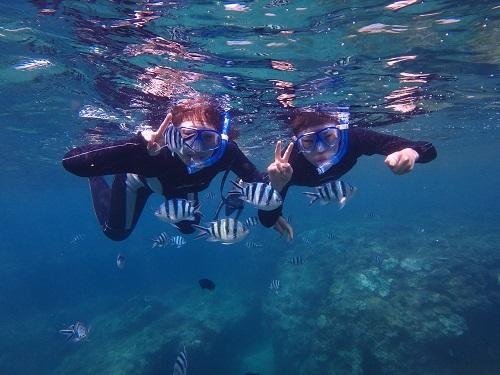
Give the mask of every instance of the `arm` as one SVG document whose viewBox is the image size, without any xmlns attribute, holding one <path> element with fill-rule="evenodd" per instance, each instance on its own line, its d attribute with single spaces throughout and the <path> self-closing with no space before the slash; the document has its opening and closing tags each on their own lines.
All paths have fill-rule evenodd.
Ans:
<svg viewBox="0 0 500 375">
<path fill-rule="evenodd" d="M 147 147 L 147 143 L 141 134 L 137 134 L 136 136 L 127 140 L 103 144 L 91 145 L 87 145 L 75 148 L 66 153 L 62 161 L 64 168 L 68 171 L 78 176 L 85 177 L 108 175 L 123 173 L 136 173 L 141 174 L 141 167 L 152 157 L 148 154 Z"/>
<path fill-rule="evenodd" d="M 269 228 L 274 226 L 278 220 L 282 215 L 283 204 L 281 206 L 272 211 L 268 211 L 258 210 L 258 216 L 260 221 L 262 225 Z M 280 193 L 284 203 L 288 189 L 288 186 L 285 186 Z"/>
<path fill-rule="evenodd" d="M 416 162 L 421 163 L 426 163 L 435 159 L 437 155 L 437 152 L 432 143 L 424 141 L 412 141 L 400 137 L 384 134 L 361 128 L 352 128 L 349 134 L 350 138 L 349 142 L 353 144 L 359 154 L 369 155 L 378 154 L 387 156 L 393 153 L 409 148 L 413 149 L 418 155 Z"/>
</svg>

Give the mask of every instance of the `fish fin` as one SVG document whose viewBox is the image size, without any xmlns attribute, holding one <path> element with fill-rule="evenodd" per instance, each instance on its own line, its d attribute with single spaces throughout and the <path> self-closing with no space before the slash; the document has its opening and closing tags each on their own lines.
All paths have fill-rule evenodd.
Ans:
<svg viewBox="0 0 500 375">
<path fill-rule="evenodd" d="M 317 193 L 309 192 L 303 192 L 303 194 L 307 196 L 309 199 L 309 206 L 310 206 L 314 203 L 319 199 L 319 197 Z"/>
<path fill-rule="evenodd" d="M 243 192 L 243 186 L 238 183 L 239 182 L 233 181 L 232 180 L 230 181 L 237 190 L 235 190 L 241 193 Z M 231 191 L 227 194 L 229 194 L 235 191 Z"/>
<path fill-rule="evenodd" d="M 170 225 L 177 229 L 180 229 L 178 225 L 174 223 L 169 223 Z"/>
<path fill-rule="evenodd" d="M 196 224 L 192 224 L 192 228 L 193 227 L 199 230 L 200 233 L 193 239 L 197 240 L 200 239 L 206 236 L 211 236 L 209 229 L 205 227 Z"/>
<path fill-rule="evenodd" d="M 340 210 L 345 207 L 346 202 L 347 204 L 347 199 L 346 197 L 342 197 L 339 201 L 339 210 Z"/>
</svg>

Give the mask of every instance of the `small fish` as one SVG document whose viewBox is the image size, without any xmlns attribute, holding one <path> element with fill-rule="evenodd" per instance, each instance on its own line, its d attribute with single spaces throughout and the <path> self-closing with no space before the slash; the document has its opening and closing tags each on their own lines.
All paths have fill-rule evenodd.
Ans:
<svg viewBox="0 0 500 375">
<path fill-rule="evenodd" d="M 173 375 L 186 375 L 188 366 L 187 353 L 185 347 L 183 349 L 178 355 L 174 364 L 173 371 Z"/>
<path fill-rule="evenodd" d="M 206 194 L 206 199 L 211 199 L 211 200 L 215 199 L 216 195 L 216 193 L 212 192 L 210 192 Z"/>
<path fill-rule="evenodd" d="M 280 280 L 279 280 L 276 279 L 271 281 L 269 289 L 277 294 L 280 288 Z"/>
<path fill-rule="evenodd" d="M 196 205 L 193 202 L 186 199 L 175 198 L 165 201 L 155 212 L 155 216 L 159 219 L 177 227 L 175 224 L 181 221 L 188 220 L 195 220 L 197 215 L 201 215 L 201 212 L 199 210 L 200 206 L 199 201 Z"/>
<path fill-rule="evenodd" d="M 299 255 L 297 256 L 295 256 L 289 259 L 289 263 L 293 265 L 301 265 L 303 264 L 303 260 L 301 256 Z"/>
<path fill-rule="evenodd" d="M 281 196 L 278 191 L 274 189 L 271 185 L 261 182 L 245 183 L 241 184 L 231 181 L 237 190 L 230 192 L 230 194 L 235 194 L 242 200 L 256 207 L 261 210 L 267 211 L 271 211 L 282 205 L 283 201 Z"/>
<path fill-rule="evenodd" d="M 126 260 L 124 255 L 120 254 L 118 254 L 116 261 L 117 266 L 119 269 L 123 269 L 125 266 Z"/>
<path fill-rule="evenodd" d="M 378 267 L 382 266 L 384 260 L 383 256 L 379 254 L 375 254 L 372 259 L 373 263 Z"/>
<path fill-rule="evenodd" d="M 258 218 L 254 216 L 247 218 L 244 223 L 245 223 L 245 225 L 249 227 L 254 226 L 256 226 L 259 222 Z"/>
<path fill-rule="evenodd" d="M 165 133 L 165 141 L 166 145 L 171 152 L 171 154 L 173 157 L 175 153 L 180 154 L 182 151 L 184 144 L 184 142 L 180 132 L 173 124 L 170 124 L 167 128 L 166 132 Z"/>
<path fill-rule="evenodd" d="M 177 235 L 171 238 L 170 237 L 169 245 L 172 245 L 177 247 L 178 249 L 187 243 L 184 237 L 180 236 L 181 235 Z"/>
<path fill-rule="evenodd" d="M 286 220 L 288 220 L 286 221 L 290 224 L 292 224 L 292 217 L 293 216 L 289 215 Z"/>
<path fill-rule="evenodd" d="M 310 200 L 309 205 L 311 205 L 315 202 L 319 200 L 320 204 L 323 205 L 327 204 L 333 201 L 337 201 L 339 204 L 339 209 L 343 208 L 348 200 L 355 194 L 357 188 L 349 184 L 339 180 L 335 180 L 324 184 L 320 186 L 316 187 L 316 192 L 304 192 L 303 194 L 307 195 Z"/>
<path fill-rule="evenodd" d="M 263 245 L 259 243 L 253 242 L 247 242 L 246 241 L 245 246 L 250 249 L 253 248 L 259 248 L 263 247 Z"/>
<path fill-rule="evenodd" d="M 327 234 L 327 238 L 331 240 L 335 239 L 335 234 L 331 232 Z"/>
<path fill-rule="evenodd" d="M 212 280 L 206 279 L 201 279 L 198 281 L 200 286 L 202 289 L 206 289 L 212 291 L 215 289 L 215 284 Z"/>
<path fill-rule="evenodd" d="M 153 243 L 152 248 L 159 247 L 164 247 L 170 244 L 170 238 L 166 232 L 162 232 L 156 239 L 153 239 Z"/>
<path fill-rule="evenodd" d="M 303 244 L 310 245 L 312 244 L 312 241 L 310 237 L 308 236 L 304 236 L 302 239 L 302 241 L 305 243 Z"/>
<path fill-rule="evenodd" d="M 230 244 L 238 242 L 245 238 L 249 232 L 248 228 L 241 222 L 233 218 L 225 218 L 209 223 L 209 228 L 194 224 L 192 226 L 200 231 L 200 234 L 194 239 L 197 239 L 208 236 L 207 240 L 212 241 L 219 241 L 225 244 Z"/>
<path fill-rule="evenodd" d="M 28 71 L 33 70 L 39 68 L 46 67 L 52 65 L 53 65 L 49 60 L 43 59 L 32 59 L 15 66 L 14 69 L 17 70 Z"/>
<path fill-rule="evenodd" d="M 75 322 L 77 323 L 73 324 L 66 329 L 59 330 L 59 334 L 60 333 L 67 336 L 66 342 L 67 341 L 78 342 L 88 338 L 88 335 L 90 331 L 90 326 L 88 329 L 83 323 L 79 322 Z"/>
<path fill-rule="evenodd" d="M 75 244 L 83 240 L 85 237 L 84 235 L 79 233 L 74 236 L 70 242 L 71 244 Z"/>
</svg>

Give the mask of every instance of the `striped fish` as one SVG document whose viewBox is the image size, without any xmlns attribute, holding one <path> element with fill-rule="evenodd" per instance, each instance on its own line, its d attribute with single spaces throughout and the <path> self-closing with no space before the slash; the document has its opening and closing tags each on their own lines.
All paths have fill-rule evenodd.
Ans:
<svg viewBox="0 0 500 375">
<path fill-rule="evenodd" d="M 282 205 L 283 201 L 281 196 L 278 191 L 274 189 L 271 185 L 262 182 L 258 182 L 238 184 L 237 182 L 231 181 L 237 190 L 230 192 L 230 194 L 238 194 L 240 199 L 256 207 L 261 210 L 267 211 L 271 211 Z"/>
<path fill-rule="evenodd" d="M 153 243 L 152 248 L 159 247 L 163 247 L 167 246 L 170 242 L 170 238 L 166 232 L 162 232 L 156 239 L 153 239 Z"/>
<path fill-rule="evenodd" d="M 338 202 L 339 206 L 339 209 L 342 209 L 350 198 L 355 194 L 357 188 L 349 184 L 339 180 L 331 181 L 320 186 L 316 187 L 316 192 L 304 192 L 304 194 L 310 198 L 309 206 L 310 205 L 319 200 L 320 204 L 324 205 L 334 201 Z"/>
<path fill-rule="evenodd" d="M 249 227 L 254 226 L 256 226 L 259 222 L 257 217 L 254 216 L 247 218 L 244 223 L 246 224 L 245 225 Z"/>
<path fill-rule="evenodd" d="M 200 205 L 199 203 L 195 204 L 193 202 L 186 199 L 175 198 L 165 201 L 155 212 L 155 216 L 159 219 L 163 221 L 167 222 L 175 226 L 175 224 L 181 221 L 188 220 L 196 220 L 195 215 L 201 215 L 201 212 L 199 211 Z"/>
<path fill-rule="evenodd" d="M 166 132 L 165 133 L 165 143 L 171 152 L 171 153 L 173 157 L 175 153 L 179 154 L 183 151 L 182 150 L 184 144 L 180 131 L 172 124 L 170 124 L 167 128 Z"/>
<path fill-rule="evenodd" d="M 174 364 L 173 371 L 173 375 L 186 375 L 188 366 L 187 353 L 185 347 L 183 349 L 178 355 Z"/>
<path fill-rule="evenodd" d="M 297 256 L 295 256 L 289 259 L 289 263 L 293 265 L 301 265 L 303 264 L 303 260 L 301 256 L 299 255 Z"/>
<path fill-rule="evenodd" d="M 225 218 L 209 223 L 209 228 L 194 224 L 192 226 L 200 231 L 200 234 L 194 239 L 198 239 L 207 236 L 209 241 L 219 241 L 225 244 L 230 244 L 238 242 L 245 238 L 249 232 L 248 227 L 239 221 L 233 218 Z"/>
<path fill-rule="evenodd" d="M 59 330 L 59 334 L 60 333 L 67 336 L 66 342 L 67 341 L 78 342 L 82 340 L 87 339 L 90 331 L 90 326 L 88 329 L 83 323 L 79 322 L 75 322 L 77 323 L 73 324 L 66 329 Z"/>
<path fill-rule="evenodd" d="M 206 198 L 211 200 L 214 199 L 215 199 L 216 195 L 214 192 L 210 192 L 206 194 Z"/>
<path fill-rule="evenodd" d="M 178 235 L 173 237 L 169 239 L 169 245 L 176 246 L 178 249 L 187 243 L 183 236 Z"/>
<path fill-rule="evenodd" d="M 276 280 L 272 280 L 270 284 L 269 289 L 275 293 L 278 294 L 278 292 L 280 288 L 280 280 L 274 279 Z"/>
<path fill-rule="evenodd" d="M 328 239 L 332 240 L 335 239 L 335 234 L 331 232 L 329 234 L 328 232 L 328 236 L 327 234 Z"/>
<path fill-rule="evenodd" d="M 246 241 L 245 246 L 250 249 L 255 248 L 260 248 L 264 246 L 260 243 L 253 242 L 249 241 L 251 242 L 247 242 Z"/>
</svg>

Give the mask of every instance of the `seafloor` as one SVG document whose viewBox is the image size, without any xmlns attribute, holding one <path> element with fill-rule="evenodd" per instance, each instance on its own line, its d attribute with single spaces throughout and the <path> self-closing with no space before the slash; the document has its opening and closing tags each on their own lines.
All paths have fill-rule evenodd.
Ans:
<svg viewBox="0 0 500 375">
<path fill-rule="evenodd" d="M 275 263 L 253 288 L 219 287 L 212 293 L 192 287 L 169 289 L 162 295 L 136 297 L 108 309 L 93 319 L 90 337 L 86 342 L 61 344 L 61 359 L 51 374 L 143 374 L 170 373 L 177 352 L 183 345 L 187 348 L 191 374 L 243 374 L 250 372 L 269 374 L 492 374 L 500 372 L 500 256 L 497 225 L 472 219 L 434 216 L 390 223 L 376 214 L 366 214 L 360 222 L 345 222 L 300 232 L 292 245 L 270 240 L 263 248 L 238 250 L 253 253 L 251 268 L 270 262 Z M 50 328 L 42 322 L 23 322 L 30 336 L 47 335 Z M 269 291 L 268 284 L 272 278 L 281 279 L 281 289 L 277 294 Z M 301 265 L 293 265 L 286 261 L 299 253 L 305 262 Z M 14 335 L 3 332 L 4 338 L 15 341 Z"/>
</svg>

